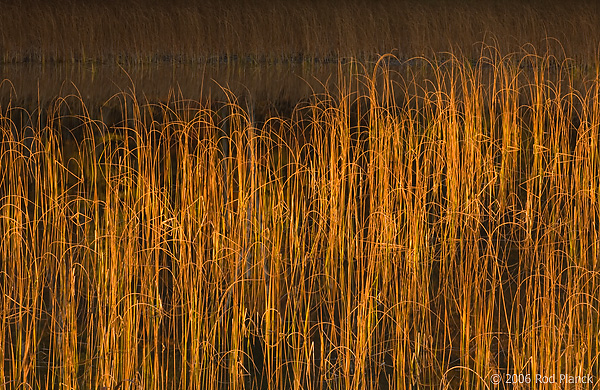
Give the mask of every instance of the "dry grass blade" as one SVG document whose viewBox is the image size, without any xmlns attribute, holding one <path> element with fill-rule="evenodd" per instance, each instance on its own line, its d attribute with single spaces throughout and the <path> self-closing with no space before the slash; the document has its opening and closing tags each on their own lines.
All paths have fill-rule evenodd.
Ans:
<svg viewBox="0 0 600 390">
<path fill-rule="evenodd" d="M 123 103 L 121 120 L 108 123 L 92 116 L 80 96 L 58 99 L 45 116 L 20 115 L 22 127 L 10 118 L 18 111 L 10 105 L 0 111 L 0 335 L 0 377 L 7 388 L 297 389 L 444 388 L 488 389 L 494 375 L 580 375 L 598 373 L 600 352 L 598 245 L 600 218 L 597 196 L 600 190 L 598 142 L 600 111 L 598 74 L 590 75 L 575 87 L 575 63 L 527 53 L 504 57 L 491 47 L 476 64 L 458 56 L 437 62 L 415 59 L 416 66 L 400 70 L 388 66 L 399 59 L 386 55 L 375 65 L 340 62 L 337 87 L 298 105 L 289 118 L 275 115 L 259 120 L 252 101 L 228 93 L 229 101 L 221 105 L 209 99 L 193 102 L 172 94 L 166 102 L 141 102 L 133 92 L 113 97 Z"/>
</svg>

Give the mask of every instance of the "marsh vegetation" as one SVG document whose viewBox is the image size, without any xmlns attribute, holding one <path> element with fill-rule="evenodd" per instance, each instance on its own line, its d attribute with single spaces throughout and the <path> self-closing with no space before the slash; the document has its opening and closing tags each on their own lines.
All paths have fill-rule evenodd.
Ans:
<svg viewBox="0 0 600 390">
<path fill-rule="evenodd" d="M 450 53 L 406 60 L 393 55 L 359 58 L 361 54 L 341 58 L 302 47 L 315 58 L 334 58 L 332 66 L 314 65 L 329 75 L 310 86 L 304 96 L 291 98 L 280 91 L 258 100 L 250 87 L 240 93 L 219 82 L 216 94 L 201 88 L 193 99 L 185 86 L 165 86 L 170 92 L 153 99 L 135 82 L 98 102 L 78 90 L 46 99 L 57 90 L 41 90 L 36 101 L 19 101 L 19 90 L 7 79 L 0 87 L 0 286 L 2 290 L 0 310 L 0 379 L 6 388 L 83 389 L 386 389 L 448 388 L 490 389 L 495 374 L 598 375 L 600 351 L 599 192 L 600 67 L 586 47 L 571 57 L 568 50 L 537 52 L 534 44 L 508 55 L 498 46 L 481 46 L 476 56 Z M 154 49 L 140 46 L 144 56 L 127 47 L 119 49 L 141 58 L 153 58 Z M 102 51 L 90 51 L 88 64 L 99 64 Z M 15 47 L 5 53 L 5 60 L 24 56 Z M 222 64 L 227 70 L 248 69 L 246 64 Z M 69 52 L 50 48 L 54 61 Z M 230 57 L 240 48 L 220 43 Z M 275 67 L 276 56 L 265 56 L 265 66 Z M 184 44 L 180 52 L 202 56 Z M 95 47 L 85 42 L 64 47 Z M 30 58 L 48 60 L 41 51 Z"/>
</svg>

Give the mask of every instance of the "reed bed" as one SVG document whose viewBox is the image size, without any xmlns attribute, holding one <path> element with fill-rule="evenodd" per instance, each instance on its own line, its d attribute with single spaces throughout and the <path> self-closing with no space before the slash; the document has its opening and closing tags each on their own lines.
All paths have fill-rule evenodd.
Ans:
<svg viewBox="0 0 600 390">
<path fill-rule="evenodd" d="M 149 0 L 120 1 L 110 0 L 84 2 L 76 0 L 38 2 L 30 0 L 22 0 L 15 2 L 2 2 L 2 17 L 0 21 L 0 52 L 4 63 L 24 62 L 45 63 L 135 63 L 178 62 L 193 63 L 216 62 L 297 62 L 301 63 L 328 62 L 347 57 L 376 61 L 378 55 L 397 50 L 396 55 L 404 59 L 453 49 L 476 61 L 480 48 L 479 42 L 495 46 L 505 54 L 519 51 L 523 45 L 532 44 L 539 48 L 549 48 L 555 56 L 563 54 L 557 40 L 568 48 L 567 57 L 575 58 L 582 63 L 592 63 L 596 58 L 599 42 L 600 13 L 597 2 L 592 0 L 557 1 L 539 0 L 517 1 L 459 1 L 441 0 L 425 1 L 405 0 L 401 1 L 383 0 L 317 1 L 289 2 L 284 0 L 243 2 L 239 1 Z"/>
<path fill-rule="evenodd" d="M 19 107 L 3 106 L 0 121 L 0 254 L 1 258 L 0 375 L 4 388 L 91 389 L 340 389 L 491 388 L 494 374 L 530 375 L 532 388 L 555 388 L 534 381 L 535 375 L 598 375 L 600 353 L 600 275 L 598 271 L 600 78 L 597 68 L 575 87 L 573 63 L 530 54 L 503 57 L 492 51 L 475 64 L 458 56 L 444 62 L 420 61 L 424 73 L 393 74 L 384 58 L 370 71 L 357 62 L 340 69 L 338 87 L 298 105 L 290 117 L 274 116 L 257 121 L 252 101 L 229 94 L 228 102 L 190 101 L 174 96 L 162 103 L 137 101 L 133 92 L 114 96 L 123 107 L 123 121 L 110 127 L 100 118 L 91 117 L 82 97 L 68 96 L 56 101 L 42 122 L 40 110 L 31 113 L 31 126 L 17 127 L 10 117 Z"/>
</svg>

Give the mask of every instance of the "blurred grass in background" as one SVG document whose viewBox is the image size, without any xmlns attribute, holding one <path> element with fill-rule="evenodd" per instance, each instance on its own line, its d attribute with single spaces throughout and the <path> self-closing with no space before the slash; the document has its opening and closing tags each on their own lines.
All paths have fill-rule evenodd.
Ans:
<svg viewBox="0 0 600 390">
<path fill-rule="evenodd" d="M 596 58 L 600 34 L 599 5 L 594 1 L 451 1 L 443 0 L 415 1 L 411 0 L 397 1 L 374 0 L 322 1 L 310 0 L 299 2 L 281 1 L 202 1 L 180 0 L 86 1 L 74 0 L 42 2 L 27 0 L 2 3 L 0 47 L 3 62 L 67 62 L 92 61 L 102 63 L 126 62 L 131 63 L 233 61 L 255 61 L 271 63 L 281 61 L 335 61 L 339 58 L 350 57 L 361 60 L 374 60 L 379 55 L 392 52 L 402 59 L 448 51 L 461 54 L 474 61 L 480 56 L 481 42 L 496 47 L 503 55 L 519 51 L 525 45 L 532 45 L 542 53 L 573 58 L 580 62 L 593 63 Z"/>
</svg>

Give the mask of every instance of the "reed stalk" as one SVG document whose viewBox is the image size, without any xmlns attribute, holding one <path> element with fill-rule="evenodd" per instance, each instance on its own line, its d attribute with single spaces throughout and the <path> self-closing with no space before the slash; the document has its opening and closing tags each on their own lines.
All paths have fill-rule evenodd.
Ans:
<svg viewBox="0 0 600 390">
<path fill-rule="evenodd" d="M 230 95 L 227 102 L 191 101 L 173 93 L 166 102 L 141 102 L 133 91 L 116 96 L 122 106 L 122 121 L 110 125 L 91 115 L 80 95 L 63 97 L 48 109 L 45 122 L 31 113 L 23 128 L 12 121 L 16 107 L 0 107 L 0 244 L 1 262 L 0 349 L 0 375 L 5 387 L 86 388 L 251 388 L 337 389 L 438 387 L 488 389 L 494 374 L 592 375 L 597 374 L 600 340 L 598 306 L 598 179 L 599 77 L 592 71 L 575 87 L 576 62 L 533 53 L 506 56 L 490 47 L 475 64 L 458 55 L 434 62 L 423 58 L 403 73 L 387 66 L 398 59 L 385 55 L 375 64 L 339 63 L 337 88 L 297 106 L 290 117 L 274 116 L 259 121 L 251 99 Z"/>
</svg>

